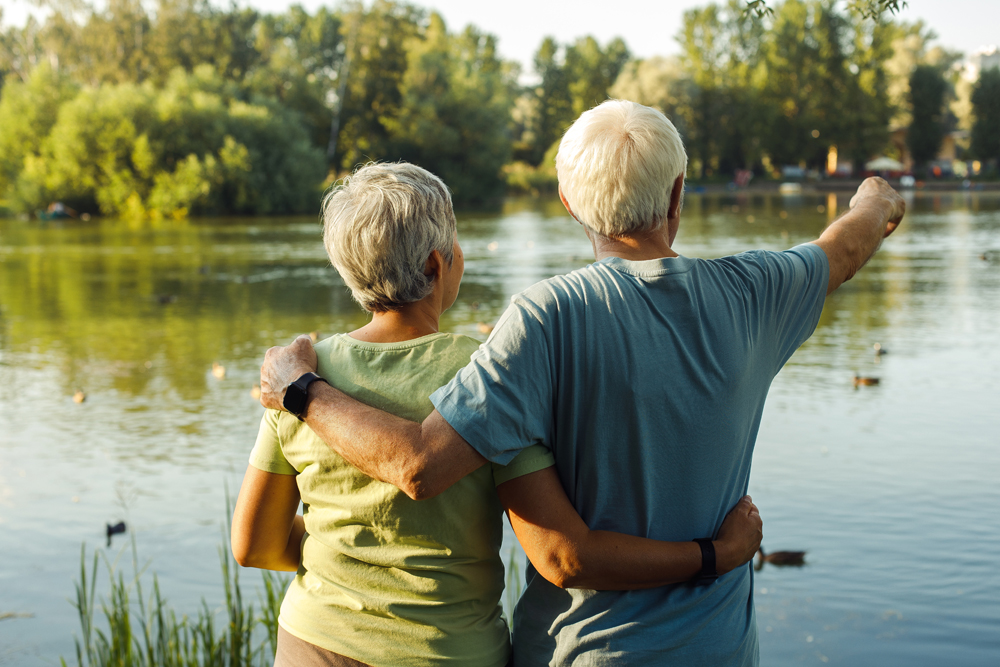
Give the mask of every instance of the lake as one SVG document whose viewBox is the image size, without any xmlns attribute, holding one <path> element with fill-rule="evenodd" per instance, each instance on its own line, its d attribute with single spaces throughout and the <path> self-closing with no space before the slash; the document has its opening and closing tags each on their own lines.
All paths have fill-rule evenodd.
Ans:
<svg viewBox="0 0 1000 667">
<path fill-rule="evenodd" d="M 54 665 L 74 657 L 73 635 L 80 630 L 71 602 L 83 543 L 89 552 L 105 547 L 105 524 L 125 520 L 137 541 L 141 562 L 157 573 L 168 603 L 180 613 L 195 613 L 203 596 L 213 608 L 222 601 L 219 555 L 228 493 L 238 490 L 263 409 L 250 394 L 264 350 L 306 331 L 327 334 L 354 329 L 366 321 L 326 259 L 316 218 L 199 219 L 137 226 L 114 220 L 45 225 L 0 219 L 0 612 L 27 615 L 0 619 L 0 665 Z M 754 580 L 763 665 L 1000 665 L 1000 193 L 908 193 L 909 215 L 865 271 L 828 299 L 818 330 L 778 375 L 768 396 L 749 488 L 764 518 L 765 548 L 807 550 L 804 568 L 763 567 Z M 442 320 L 443 329 L 483 338 L 479 323 L 494 323 L 513 294 L 542 279 L 592 262 L 590 243 L 556 200 L 509 200 L 500 213 L 460 214 L 459 233 L 467 264 L 459 303 Z M 683 255 L 710 258 L 753 248 L 781 249 L 813 239 L 848 202 L 848 195 L 733 195 L 688 195 L 676 248 Z M 129 561 L 128 536 L 117 536 L 107 555 Z M 853 386 L 854 374 L 881 378 L 878 386 Z M 224 380 L 212 376 L 213 362 L 226 367 Z M 243 571 L 244 582 L 258 582 L 256 572 Z M 507 553 L 517 549 L 508 529 Z M 876 358 L 876 341 L 889 353 Z"/>
</svg>

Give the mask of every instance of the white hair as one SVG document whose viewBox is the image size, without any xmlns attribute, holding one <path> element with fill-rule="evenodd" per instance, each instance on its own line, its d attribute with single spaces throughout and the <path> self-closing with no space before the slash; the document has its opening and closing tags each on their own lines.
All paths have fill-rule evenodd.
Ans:
<svg viewBox="0 0 1000 667">
<path fill-rule="evenodd" d="M 323 201 L 324 242 L 329 258 L 350 289 L 353 297 L 366 311 L 379 312 L 396 310 L 405 304 L 418 301 L 430 294 L 433 288 L 433 277 L 424 274 L 427 258 L 436 249 L 448 263 L 452 263 L 456 224 L 451 198 L 447 188 L 438 177 L 415 165 L 401 162 L 363 166 L 328 193 Z"/>
<path fill-rule="evenodd" d="M 567 131 L 562 139 L 556 158 L 556 166 L 559 186 L 575 218 L 594 232 L 605 237 L 617 237 L 654 230 L 666 221 L 671 202 L 671 191 L 676 178 L 686 172 L 687 157 L 682 141 L 674 125 L 658 110 L 629 101 L 608 100 L 582 114 Z"/>
</svg>

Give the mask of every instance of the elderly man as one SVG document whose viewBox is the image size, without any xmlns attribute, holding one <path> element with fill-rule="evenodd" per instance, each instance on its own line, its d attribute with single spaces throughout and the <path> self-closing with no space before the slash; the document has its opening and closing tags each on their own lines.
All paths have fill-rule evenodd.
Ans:
<svg viewBox="0 0 1000 667">
<path fill-rule="evenodd" d="M 319 381 L 293 398 L 307 423 L 328 445 L 371 476 L 394 484 L 416 499 L 434 496 L 489 460 L 504 465 L 529 445 L 549 446 L 568 497 L 588 526 L 662 540 L 698 540 L 703 549 L 701 583 L 624 591 L 565 590 L 529 570 L 528 586 L 515 611 L 513 644 L 515 665 L 755 665 L 759 659 L 750 567 L 740 567 L 716 579 L 710 541 L 729 510 L 747 490 L 751 458 L 765 398 L 774 375 L 817 325 L 825 297 L 859 270 L 903 217 L 904 201 L 879 178 L 863 182 L 848 211 L 815 241 L 784 252 L 755 251 L 709 261 L 681 257 L 671 249 L 680 221 L 686 155 L 676 128 L 658 111 L 630 102 L 611 100 L 583 114 L 563 137 L 557 159 L 561 199 L 593 243 L 595 264 L 544 281 L 515 296 L 492 335 L 450 383 L 431 396 L 436 410 L 420 425 L 360 404 Z M 281 408 L 289 384 L 316 366 L 309 339 L 299 339 L 289 347 L 269 350 L 262 373 L 263 404 Z M 518 484 L 531 484 L 528 474 L 500 491 L 512 521 L 544 526 L 551 510 L 539 501 L 519 502 Z"/>
</svg>

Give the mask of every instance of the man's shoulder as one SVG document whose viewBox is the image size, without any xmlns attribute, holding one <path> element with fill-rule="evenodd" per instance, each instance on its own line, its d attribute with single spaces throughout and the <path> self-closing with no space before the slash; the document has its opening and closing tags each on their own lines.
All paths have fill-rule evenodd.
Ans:
<svg viewBox="0 0 1000 667">
<path fill-rule="evenodd" d="M 512 304 L 547 311 L 565 304 L 581 300 L 592 285 L 599 280 L 597 275 L 596 264 L 589 264 L 569 273 L 556 275 L 538 282 L 511 297 Z"/>
<path fill-rule="evenodd" d="M 748 263 L 760 265 L 765 265 L 778 261 L 785 261 L 797 259 L 810 263 L 825 261 L 826 257 L 825 253 L 820 247 L 813 243 L 804 243 L 788 249 L 779 251 L 775 250 L 755 249 L 742 252 L 708 261 L 708 263 Z"/>
<path fill-rule="evenodd" d="M 783 251 L 756 249 L 700 262 L 699 265 L 704 269 L 728 273 L 748 279 L 757 278 L 765 279 L 772 276 L 816 269 L 826 266 L 827 260 L 825 252 L 813 243 L 805 243 Z"/>
</svg>

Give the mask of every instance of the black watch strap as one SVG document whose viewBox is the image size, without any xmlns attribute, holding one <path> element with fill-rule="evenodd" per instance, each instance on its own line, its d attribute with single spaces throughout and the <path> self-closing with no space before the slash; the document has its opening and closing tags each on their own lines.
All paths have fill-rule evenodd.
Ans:
<svg viewBox="0 0 1000 667">
<path fill-rule="evenodd" d="M 715 549 L 711 538 L 698 538 L 694 540 L 700 546 L 702 558 L 702 569 L 692 582 L 695 585 L 707 585 L 713 583 L 718 577 Z"/>
<path fill-rule="evenodd" d="M 283 400 L 283 405 L 286 410 L 297 417 L 301 421 L 306 412 L 308 405 L 308 389 L 311 384 L 316 381 L 329 382 L 314 372 L 307 372 L 301 376 L 286 388 L 285 394 Z"/>
</svg>

